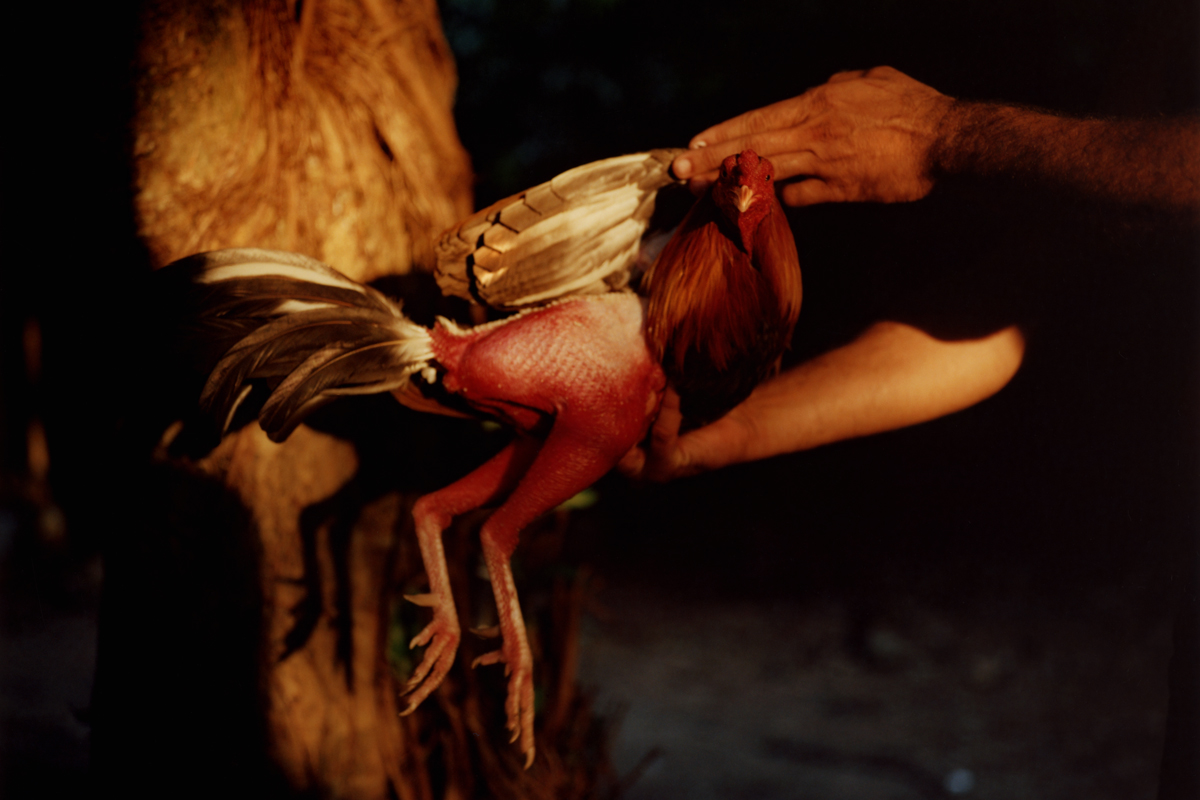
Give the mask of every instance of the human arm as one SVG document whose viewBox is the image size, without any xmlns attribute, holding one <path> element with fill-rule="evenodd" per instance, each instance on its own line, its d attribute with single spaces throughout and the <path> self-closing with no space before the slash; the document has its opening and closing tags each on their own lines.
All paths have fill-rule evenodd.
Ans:
<svg viewBox="0 0 1200 800">
<path fill-rule="evenodd" d="M 797 206 L 834 201 L 901 202 L 925 197 L 937 179 L 950 175 L 1011 176 L 1056 186 L 1095 197 L 1193 213 L 1200 209 L 1200 119 L 1074 119 L 1011 105 L 955 100 L 887 66 L 866 71 L 844 72 L 797 97 L 743 114 L 699 133 L 690 142 L 691 151 L 675 159 L 674 172 L 699 187 L 710 181 L 724 156 L 748 147 L 774 161 L 784 203 Z"/>
<path fill-rule="evenodd" d="M 710 425 L 679 435 L 680 416 L 677 397 L 668 395 L 651 433 L 649 447 L 632 449 L 620 463 L 621 472 L 632 477 L 663 481 L 725 466 L 917 424 L 969 407 L 997 392 L 1014 376 L 1024 356 L 1024 339 L 1015 325 L 977 340 L 941 341 L 910 325 L 890 321 L 876 323 L 853 342 L 797 366 L 760 385 L 747 400 Z"/>
</svg>

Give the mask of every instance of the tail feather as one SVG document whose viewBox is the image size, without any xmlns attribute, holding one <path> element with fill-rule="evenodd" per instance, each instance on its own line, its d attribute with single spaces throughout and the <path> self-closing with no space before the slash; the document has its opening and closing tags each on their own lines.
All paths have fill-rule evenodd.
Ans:
<svg viewBox="0 0 1200 800">
<path fill-rule="evenodd" d="M 201 406 L 228 426 L 253 381 L 264 380 L 273 390 L 260 411 L 260 424 L 273 440 L 282 441 L 310 412 L 340 395 L 381 392 L 403 387 L 413 373 L 428 368 L 433 357 L 428 331 L 404 317 L 399 304 L 371 288 L 354 282 L 324 264 L 297 254 L 253 249 L 215 251 L 190 257 L 164 269 L 187 276 L 193 317 L 185 324 L 199 341 L 219 341 L 217 362 L 204 367 L 211 370 L 200 397 Z"/>
<path fill-rule="evenodd" d="M 313 354 L 278 386 L 260 411 L 260 423 L 271 439 L 280 441 L 288 436 L 307 414 L 340 396 L 384 392 L 404 387 L 413 373 L 425 368 L 431 355 L 427 338 L 424 343 L 413 339 L 402 341 L 392 340 L 349 346 L 331 345 Z M 416 354 L 427 353 L 423 358 Z"/>
<path fill-rule="evenodd" d="M 388 325 L 380 325 L 376 315 L 358 310 L 316 309 L 286 315 L 261 325 L 238 340 L 212 369 L 201 402 L 205 405 L 213 404 L 217 388 L 228 382 L 238 383 L 253 377 L 282 378 L 296 368 L 316 350 L 331 344 L 357 342 L 388 335 L 402 338 L 411 333 L 393 321 Z"/>
</svg>

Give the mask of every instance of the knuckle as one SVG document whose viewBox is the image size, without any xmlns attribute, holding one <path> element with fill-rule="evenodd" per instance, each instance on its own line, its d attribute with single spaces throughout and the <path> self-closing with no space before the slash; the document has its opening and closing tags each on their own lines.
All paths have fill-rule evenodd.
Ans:
<svg viewBox="0 0 1200 800">
<path fill-rule="evenodd" d="M 743 118 L 743 126 L 746 131 L 750 133 L 758 132 L 769 129 L 770 125 L 770 115 L 767 109 L 756 109 L 745 114 Z"/>
<path fill-rule="evenodd" d="M 830 121 L 825 120 L 811 126 L 808 133 L 808 138 L 817 143 L 826 143 L 835 141 L 840 138 L 840 132 Z"/>
</svg>

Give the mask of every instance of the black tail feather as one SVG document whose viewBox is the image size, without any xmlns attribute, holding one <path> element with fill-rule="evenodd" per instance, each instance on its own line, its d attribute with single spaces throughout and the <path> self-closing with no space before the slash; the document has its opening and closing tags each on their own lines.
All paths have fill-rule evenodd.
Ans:
<svg viewBox="0 0 1200 800">
<path fill-rule="evenodd" d="M 274 440 L 283 440 L 308 413 L 340 395 L 386 391 L 402 386 L 414 372 L 426 368 L 432 358 L 427 331 L 404 317 L 399 305 L 372 288 L 354 282 L 324 264 L 297 254 L 253 249 L 238 249 L 199 254 L 168 265 L 157 278 L 167 313 L 175 309 L 183 312 L 174 324 L 188 361 L 209 375 L 199 400 L 202 407 L 227 427 L 253 382 L 265 381 L 272 391 L 260 413 L 260 423 Z"/>
</svg>

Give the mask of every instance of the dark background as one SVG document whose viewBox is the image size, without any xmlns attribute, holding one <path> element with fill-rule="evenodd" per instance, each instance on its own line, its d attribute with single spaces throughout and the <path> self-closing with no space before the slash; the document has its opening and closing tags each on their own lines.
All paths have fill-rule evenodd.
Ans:
<svg viewBox="0 0 1200 800">
<path fill-rule="evenodd" d="M 600 505 L 579 516 L 576 555 L 617 580 L 652 580 L 683 598 L 714 595 L 845 599 L 864 630 L 902 592 L 948 607 L 1009 603 L 1018 618 L 1051 608 L 1090 613 L 1080 598 L 1108 595 L 1148 625 L 1170 615 L 1195 550 L 1197 454 L 1197 244 L 1194 229 L 1146 214 L 1005 183 L 944 185 L 922 203 L 900 206 L 828 206 L 790 212 L 805 276 L 805 302 L 790 358 L 797 361 L 847 341 L 876 318 L 904 318 L 950 338 L 1020 323 L 1029 340 L 1025 364 L 1008 388 L 974 409 L 911 429 L 731 469 L 662 487 L 637 487 L 613 476 L 602 482 Z M 1079 114 L 1148 115 L 1196 113 L 1200 99 L 1197 4 L 1186 0 L 971 3 L 953 2 L 510 2 L 443 2 L 446 33 L 460 65 L 458 124 L 478 176 L 477 205 L 483 205 L 584 161 L 651 147 L 683 146 L 695 132 L 735 114 L 799 93 L 837 71 L 888 64 L 954 97 L 1009 100 Z M 127 438 L 134 383 L 126 376 L 137 349 L 145 260 L 132 234 L 124 125 L 131 107 L 127 69 L 136 14 L 127 4 L 92 5 L 60 13 L 26 8 L 11 13 L 4 34 L 7 101 L 0 223 L 0 547 L 9 611 L 20 586 L 58 608 L 72 609 L 95 601 L 72 575 L 91 561 L 119 515 L 109 498 L 124 495 L 122 459 L 140 457 Z M 38 523 L 47 504 L 27 483 L 26 428 L 32 418 L 44 421 L 50 447 L 49 499 L 66 518 L 65 538 L 49 541 Z M 31 377 L 23 345 L 30 319 L 41 333 L 41 370 Z"/>
</svg>

